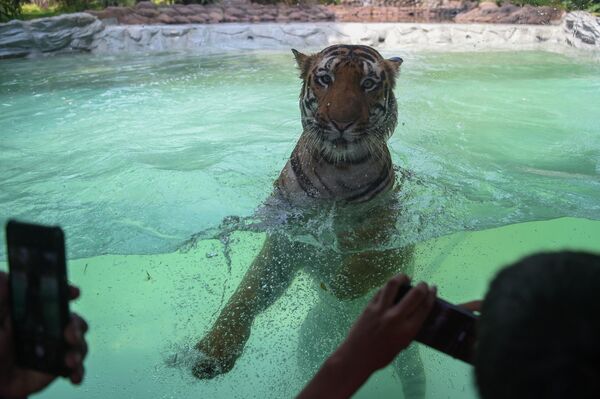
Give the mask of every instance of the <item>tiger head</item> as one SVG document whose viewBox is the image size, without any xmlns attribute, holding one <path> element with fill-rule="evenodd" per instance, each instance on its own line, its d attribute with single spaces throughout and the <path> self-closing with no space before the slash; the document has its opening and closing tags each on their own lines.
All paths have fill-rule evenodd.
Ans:
<svg viewBox="0 0 600 399">
<path fill-rule="evenodd" d="M 331 162 L 351 162 L 371 156 L 379 156 L 386 148 L 386 142 L 393 133 L 397 122 L 397 104 L 393 93 L 396 77 L 402 62 L 401 58 L 384 59 L 377 51 L 370 47 L 358 45 L 333 45 L 316 54 L 306 55 L 292 49 L 300 71 L 300 77 L 303 81 L 300 97 L 300 105 L 303 129 L 310 146 Z"/>
</svg>

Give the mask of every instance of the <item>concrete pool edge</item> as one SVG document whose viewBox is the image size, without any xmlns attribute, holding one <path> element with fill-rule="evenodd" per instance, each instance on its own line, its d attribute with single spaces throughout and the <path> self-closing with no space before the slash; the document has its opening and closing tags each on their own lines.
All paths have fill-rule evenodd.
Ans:
<svg viewBox="0 0 600 399">
<path fill-rule="evenodd" d="M 306 23 L 245 23 L 166 25 L 106 25 L 90 14 L 80 13 L 29 21 L 13 21 L 0 25 L 0 58 L 28 57 L 53 53 L 82 52 L 104 55 L 174 51 L 201 53 L 242 50 L 281 50 L 293 47 L 304 49 L 316 49 L 335 43 L 366 44 L 382 50 L 477 51 L 502 50 L 506 51 L 535 50 L 561 52 L 578 49 L 600 53 L 600 19 L 584 12 L 574 12 L 566 15 L 560 25 L 457 24 L 449 23 L 346 23 L 328 22 Z"/>
</svg>

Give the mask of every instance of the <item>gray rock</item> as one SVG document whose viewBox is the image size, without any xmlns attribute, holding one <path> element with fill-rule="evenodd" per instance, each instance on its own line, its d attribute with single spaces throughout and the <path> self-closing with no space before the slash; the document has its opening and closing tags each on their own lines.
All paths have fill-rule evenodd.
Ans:
<svg viewBox="0 0 600 399">
<path fill-rule="evenodd" d="M 95 53 L 104 54 L 162 51 L 179 51 L 207 53 L 232 50 L 277 49 L 301 48 L 307 51 L 316 50 L 333 43 L 366 44 L 386 51 L 423 50 L 455 51 L 528 50 L 538 50 L 559 51 L 565 48 L 564 34 L 559 26 L 504 25 L 482 24 L 435 24 L 347 23 L 290 23 L 286 24 L 270 23 L 249 24 L 243 23 L 204 25 L 137 26 L 135 36 L 122 34 L 132 30 L 134 26 L 118 26 L 107 28 L 104 33 L 97 35 L 97 44 L 93 45 Z M 145 35 L 151 29 L 160 34 Z"/>
<path fill-rule="evenodd" d="M 519 7 L 509 3 L 505 3 L 498 7 L 495 3 L 485 2 L 481 2 L 478 7 L 460 13 L 454 18 L 455 22 L 462 23 L 496 23 L 519 24 L 532 24 L 536 25 L 541 24 L 559 24 L 562 19 L 564 12 L 556 7 L 534 7 L 527 5 L 523 7 Z"/>
<path fill-rule="evenodd" d="M 29 22 L 15 21 L 0 25 L 0 58 L 29 56 L 43 53 L 73 51 L 89 51 L 99 54 L 115 54 L 162 51 L 219 52 L 224 50 L 301 48 L 307 51 L 335 43 L 366 44 L 386 51 L 423 50 L 456 51 L 528 50 L 565 51 L 572 47 L 596 51 L 600 50 L 600 19 L 586 13 L 569 13 L 561 25 L 428 24 L 360 23 L 263 23 L 253 24 L 243 23 L 221 24 L 176 24 L 175 18 L 162 13 L 159 18 L 165 25 L 129 25 L 107 26 L 92 15 L 82 13 L 42 19 Z M 221 19 L 225 16 L 213 8 L 211 13 L 202 17 L 208 21 Z M 278 19 L 285 17 L 279 14 Z"/>
<path fill-rule="evenodd" d="M 47 18 L 43 18 L 30 21 L 14 21 L 4 24 L 0 24 L 0 58 L 20 57 L 32 55 L 39 53 L 74 51 L 90 51 L 95 35 L 104 29 L 104 25 L 94 16 L 84 13 L 76 13 Z"/>
<path fill-rule="evenodd" d="M 600 18 L 585 12 L 577 11 L 568 14 L 563 23 L 563 27 L 566 37 L 566 43 L 571 46 L 577 48 L 595 49 L 600 50 Z"/>
<path fill-rule="evenodd" d="M 31 50 L 32 37 L 29 31 L 25 29 L 23 21 L 14 20 L 4 24 L 0 24 L 0 58 L 21 57 L 28 55 Z"/>
</svg>

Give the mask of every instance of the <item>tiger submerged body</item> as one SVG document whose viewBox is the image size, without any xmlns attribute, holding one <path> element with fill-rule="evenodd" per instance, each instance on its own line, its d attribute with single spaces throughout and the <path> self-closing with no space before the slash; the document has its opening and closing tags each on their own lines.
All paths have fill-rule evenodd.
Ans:
<svg viewBox="0 0 600 399">
<path fill-rule="evenodd" d="M 210 330 L 196 346 L 202 355 L 192 371 L 199 378 L 210 378 L 229 371 L 243 351 L 254 318 L 272 304 L 290 284 L 296 271 L 302 268 L 320 280 L 320 285 L 341 300 L 357 298 L 380 286 L 394 274 L 400 271 L 407 272 L 411 262 L 412 248 L 382 250 L 365 249 L 386 241 L 395 228 L 396 215 L 389 211 L 392 207 L 364 207 L 392 192 L 396 180 L 387 141 L 394 131 L 397 121 L 397 106 L 393 91 L 401 62 L 400 58 L 385 59 L 375 50 L 367 46 L 333 45 L 314 55 L 305 55 L 293 50 L 303 83 L 300 98 L 303 132 L 289 159 L 276 182 L 273 197 L 300 209 L 336 207 L 342 215 L 345 209 L 368 209 L 361 215 L 353 215 L 348 226 L 336 233 L 337 250 L 333 251 L 319 250 L 281 234 L 269 235 L 260 252 Z M 405 367 L 399 372 L 404 385 L 405 376 L 423 374 L 418 352 L 412 351 L 411 358 L 415 366 Z"/>
</svg>

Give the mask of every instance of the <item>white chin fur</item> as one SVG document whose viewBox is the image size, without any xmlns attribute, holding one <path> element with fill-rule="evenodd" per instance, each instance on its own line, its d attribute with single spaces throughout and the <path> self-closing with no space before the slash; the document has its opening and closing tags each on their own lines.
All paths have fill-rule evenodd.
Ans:
<svg viewBox="0 0 600 399">
<path fill-rule="evenodd" d="M 366 148 L 359 144 L 346 141 L 346 143 L 342 144 L 336 144 L 331 141 L 323 141 L 324 151 L 328 158 L 338 161 L 347 161 L 361 158 L 365 156 L 367 152 Z"/>
</svg>

